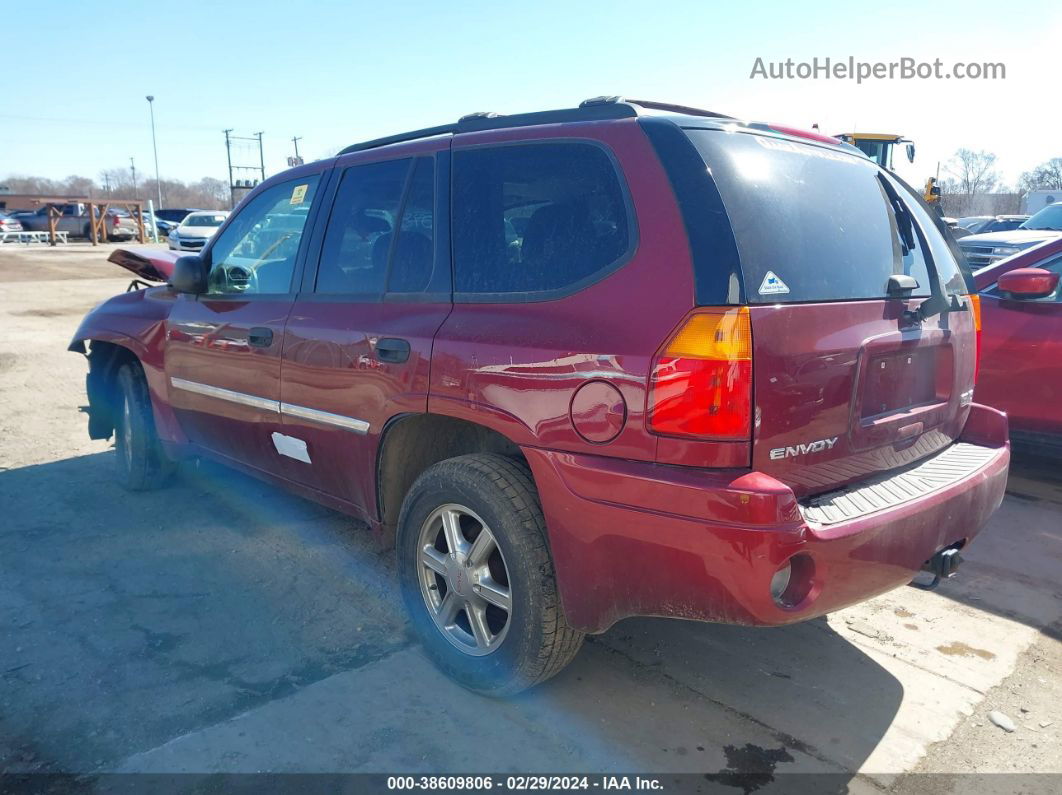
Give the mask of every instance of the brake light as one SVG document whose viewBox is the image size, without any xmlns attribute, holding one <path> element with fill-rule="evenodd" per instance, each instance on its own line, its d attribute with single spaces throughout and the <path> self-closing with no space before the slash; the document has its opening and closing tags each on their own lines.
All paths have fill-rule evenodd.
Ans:
<svg viewBox="0 0 1062 795">
<path fill-rule="evenodd" d="M 968 296 L 973 316 L 975 332 L 975 360 L 974 383 L 976 384 L 978 377 L 981 360 L 982 346 L 981 339 L 982 335 L 981 304 L 979 294 L 972 294 Z"/>
<path fill-rule="evenodd" d="M 117 229 L 119 226 L 119 218 L 117 215 L 113 215 L 115 216 L 112 216 L 112 226 Z"/>
<path fill-rule="evenodd" d="M 751 326 L 747 307 L 700 309 L 691 314 L 665 344 L 655 358 L 650 376 L 647 412 L 649 429 L 657 434 L 702 437 L 727 440 L 749 439 L 751 431 L 752 395 L 752 361 Z"/>
</svg>

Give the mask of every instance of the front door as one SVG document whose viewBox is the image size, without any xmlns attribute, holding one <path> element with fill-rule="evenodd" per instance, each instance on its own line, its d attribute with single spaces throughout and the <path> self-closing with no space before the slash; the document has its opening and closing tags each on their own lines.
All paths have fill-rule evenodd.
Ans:
<svg viewBox="0 0 1062 795">
<path fill-rule="evenodd" d="M 294 287 L 300 260 L 304 256 L 303 233 L 315 205 L 321 173 L 312 173 L 267 187 L 247 202 L 221 231 L 204 255 L 209 266 L 208 291 L 200 296 L 181 295 L 166 323 L 165 362 L 171 404 L 188 439 L 206 451 L 265 471 L 280 474 L 276 435 L 281 432 L 279 408 L 283 329 L 294 300 Z"/>
<path fill-rule="evenodd" d="M 1062 407 L 1060 403 L 1060 386 L 1062 382 L 1057 363 L 1062 359 L 1062 287 L 1052 295 L 1037 299 L 1016 299 L 1003 294 L 995 284 L 982 292 L 982 350 L 980 375 L 975 392 L 977 401 L 1007 411 L 1013 435 L 1017 436 L 1023 433 L 1062 435 Z M 1037 263 L 1035 267 L 1062 274 L 1062 255 Z"/>
<path fill-rule="evenodd" d="M 309 273 L 286 326 L 281 394 L 283 431 L 306 459 L 290 461 L 287 475 L 373 515 L 376 450 L 387 422 L 398 415 L 426 412 L 432 340 L 451 308 L 448 248 L 438 235 L 435 180 L 445 180 L 446 152 L 365 163 L 363 154 L 337 162 L 335 198 L 321 242 L 317 275 Z"/>
</svg>

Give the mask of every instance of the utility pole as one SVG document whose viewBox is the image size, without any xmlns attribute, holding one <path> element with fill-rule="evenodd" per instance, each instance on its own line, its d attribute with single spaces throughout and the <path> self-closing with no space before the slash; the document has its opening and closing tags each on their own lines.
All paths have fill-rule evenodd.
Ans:
<svg viewBox="0 0 1062 795">
<path fill-rule="evenodd" d="M 146 98 L 149 103 L 151 118 L 152 137 L 154 158 L 156 174 L 156 182 L 158 203 L 158 207 L 161 208 L 163 203 L 162 198 L 161 183 L 159 173 L 155 127 L 155 123 L 153 109 L 154 95 L 147 95 Z"/>
<path fill-rule="evenodd" d="M 108 197 L 110 194 L 110 190 L 109 173 L 104 172 L 103 176 L 105 193 Z"/>
<path fill-rule="evenodd" d="M 133 186 L 133 198 L 138 198 L 137 181 L 136 174 L 135 161 L 133 157 L 130 157 L 130 161 L 131 175 Z"/>
<path fill-rule="evenodd" d="M 255 137 L 258 139 L 260 158 L 261 181 L 265 182 L 264 153 L 262 140 L 263 132 L 259 132 L 255 133 Z"/>
<path fill-rule="evenodd" d="M 232 127 L 223 131 L 225 136 L 226 147 L 229 177 L 230 197 L 230 210 L 234 208 L 235 204 L 232 166 L 230 133 L 232 132 Z"/>
<path fill-rule="evenodd" d="M 287 163 L 289 167 L 293 167 L 301 165 L 304 163 L 303 159 L 300 157 L 298 149 L 298 141 L 302 139 L 300 136 L 296 136 L 291 139 L 293 143 L 295 152 L 294 157 L 287 157 Z"/>
</svg>

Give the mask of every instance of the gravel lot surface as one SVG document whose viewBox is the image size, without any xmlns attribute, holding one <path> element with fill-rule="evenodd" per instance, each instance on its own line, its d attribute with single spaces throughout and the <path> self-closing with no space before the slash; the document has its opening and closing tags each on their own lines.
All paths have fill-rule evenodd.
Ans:
<svg viewBox="0 0 1062 795">
<path fill-rule="evenodd" d="M 492 701 L 470 695 L 434 671 L 409 637 L 395 590 L 391 555 L 377 551 L 352 520 L 213 464 L 185 464 L 175 484 L 161 492 L 126 494 L 111 482 L 112 444 L 88 440 L 83 406 L 85 360 L 65 348 L 85 312 L 130 282 L 117 267 L 104 261 L 108 248 L 75 244 L 55 249 L 6 246 L 0 250 L 0 681 L 0 770 L 23 772 L 155 772 L 336 771 L 407 772 L 647 771 L 713 773 L 716 782 L 738 773 L 758 774 L 733 791 L 783 783 L 779 775 L 795 772 L 833 772 L 856 791 L 969 792 L 973 773 L 1062 773 L 1062 481 L 1059 464 L 1025 458 L 1015 462 L 1008 499 L 972 547 L 961 575 L 931 594 L 908 587 L 802 626 L 766 630 L 647 619 L 625 621 L 589 642 L 574 664 L 549 684 L 511 701 Z M 977 781 L 1048 793 L 1060 779 L 995 776 Z M 987 718 L 1001 711 L 1014 725 L 1009 733 Z"/>
</svg>

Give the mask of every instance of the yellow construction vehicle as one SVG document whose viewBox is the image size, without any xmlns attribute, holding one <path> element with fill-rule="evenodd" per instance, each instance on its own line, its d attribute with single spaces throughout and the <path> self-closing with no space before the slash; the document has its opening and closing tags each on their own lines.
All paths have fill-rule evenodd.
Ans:
<svg viewBox="0 0 1062 795">
<path fill-rule="evenodd" d="M 901 144 L 905 145 L 905 153 L 909 163 L 914 163 L 915 147 L 914 142 L 900 135 L 883 133 L 843 133 L 835 136 L 844 142 L 857 147 L 869 158 L 890 171 L 895 171 L 894 160 L 894 150 Z M 937 185 L 935 177 L 931 177 L 926 181 L 923 191 L 923 197 L 928 204 L 935 206 L 939 205 L 941 191 Z"/>
<path fill-rule="evenodd" d="M 880 133 L 843 133 L 835 137 L 860 149 L 870 158 L 886 169 L 895 170 L 893 157 L 894 149 L 901 144 L 905 144 L 906 154 L 909 163 L 913 163 L 915 156 L 915 147 L 914 142 L 899 135 Z"/>
</svg>

